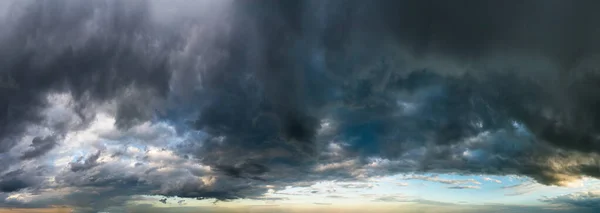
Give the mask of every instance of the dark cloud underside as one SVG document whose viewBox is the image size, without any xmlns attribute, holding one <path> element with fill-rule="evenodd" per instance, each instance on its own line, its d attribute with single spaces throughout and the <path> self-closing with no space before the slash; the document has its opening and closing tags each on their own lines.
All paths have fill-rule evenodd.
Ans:
<svg viewBox="0 0 600 213">
<path fill-rule="evenodd" d="M 10 166 L 0 166 L 0 191 L 5 192 L 51 188 L 34 180 L 43 168 L 29 165 L 39 163 L 54 150 L 64 146 L 65 134 L 91 126 L 101 112 L 115 117 L 114 125 L 121 134 L 105 137 L 126 147 L 136 139 L 179 157 L 165 162 L 184 167 L 186 162 L 210 167 L 207 171 L 190 168 L 169 171 L 173 181 L 165 180 L 159 168 L 149 168 L 150 157 L 121 150 L 113 153 L 99 146 L 96 151 L 69 163 L 56 177 L 60 187 L 108 187 L 104 195 L 123 195 L 148 194 L 225 200 L 258 197 L 267 191 L 264 185 L 271 184 L 277 187 L 328 179 L 355 179 L 376 175 L 406 172 L 457 172 L 467 174 L 526 175 L 544 184 L 560 185 L 583 176 L 600 177 L 600 104 L 598 60 L 600 29 L 599 1 L 470 0 L 444 1 L 337 1 L 175 1 L 169 5 L 156 1 L 60 1 L 15 1 L 1 20 L 0 45 L 0 160 Z M 78 122 L 50 119 L 47 110 L 53 104 L 48 97 L 53 94 L 69 94 Z M 174 137 L 188 137 L 180 143 L 154 138 L 171 132 L 147 133 L 136 132 L 140 125 L 162 123 L 175 126 Z M 135 170 L 128 171 L 100 159 L 107 157 L 137 160 Z M 89 201 L 89 197 L 79 196 L 99 207 L 124 201 Z M 374 158 L 387 163 L 375 168 L 367 167 Z M 29 135 L 36 128 L 49 129 L 47 134 Z M 130 192 L 119 191 L 115 186 L 131 188 Z M 463 189 L 473 186 L 454 186 Z"/>
</svg>

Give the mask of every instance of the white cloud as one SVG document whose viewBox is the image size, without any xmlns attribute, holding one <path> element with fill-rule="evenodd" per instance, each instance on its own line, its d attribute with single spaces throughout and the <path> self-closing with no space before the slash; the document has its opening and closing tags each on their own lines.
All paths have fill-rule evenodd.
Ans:
<svg viewBox="0 0 600 213">
<path fill-rule="evenodd" d="M 488 177 L 484 177 L 483 180 L 491 182 L 494 182 L 500 184 L 502 183 L 502 181 Z"/>
</svg>

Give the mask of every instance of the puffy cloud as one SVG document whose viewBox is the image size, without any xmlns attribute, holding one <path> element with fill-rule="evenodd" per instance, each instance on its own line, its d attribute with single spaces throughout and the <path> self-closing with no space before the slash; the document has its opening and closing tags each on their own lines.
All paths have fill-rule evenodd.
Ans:
<svg viewBox="0 0 600 213">
<path fill-rule="evenodd" d="M 20 158 L 24 160 L 34 158 L 40 156 L 44 154 L 54 147 L 56 145 L 55 138 L 53 137 L 44 137 L 46 138 L 35 137 L 32 141 L 30 146 L 32 147 L 31 149 L 24 152 Z"/>
<path fill-rule="evenodd" d="M 100 156 L 101 152 L 100 150 L 96 152 L 96 153 L 89 156 L 82 162 L 76 162 L 70 163 L 70 170 L 73 172 L 75 172 L 87 170 L 98 165 L 98 163 L 97 161 Z M 82 160 L 77 160 L 80 161 Z"/>
</svg>

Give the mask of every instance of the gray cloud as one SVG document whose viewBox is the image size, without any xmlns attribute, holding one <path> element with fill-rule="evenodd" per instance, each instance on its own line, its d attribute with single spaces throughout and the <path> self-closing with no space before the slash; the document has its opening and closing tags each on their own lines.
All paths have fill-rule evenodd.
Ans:
<svg viewBox="0 0 600 213">
<path fill-rule="evenodd" d="M 451 186 L 447 188 L 449 189 L 478 189 L 481 187 L 477 186 L 471 186 L 468 185 L 464 186 Z"/>
<path fill-rule="evenodd" d="M 100 156 L 101 152 L 99 149 L 96 153 L 89 156 L 84 160 L 81 159 L 76 162 L 70 163 L 70 170 L 73 172 L 84 171 L 96 166 L 99 164 L 97 161 Z"/>
<path fill-rule="evenodd" d="M 227 72 L 212 72 L 205 75 L 206 89 L 220 95 L 208 96 L 208 102 L 194 126 L 216 137 L 206 141 L 197 156 L 202 156 L 208 164 L 237 160 L 228 164 L 237 164 L 247 159 L 272 162 L 273 155 L 261 150 L 280 149 L 282 154 L 276 157 L 292 166 L 309 165 L 305 151 L 321 147 L 316 123 L 308 118 L 318 116 L 330 118 L 337 126 L 335 138 L 349 144 L 348 149 L 362 157 L 379 156 L 392 160 L 400 158 L 403 154 L 426 147 L 416 166 L 391 169 L 401 171 L 406 170 L 441 171 L 445 169 L 475 173 L 505 174 L 510 173 L 529 175 L 546 184 L 559 184 L 582 175 L 596 176 L 595 163 L 587 162 L 571 170 L 555 169 L 544 163 L 561 153 L 568 153 L 576 159 L 588 158 L 589 148 L 573 147 L 557 137 L 577 137 L 582 144 L 596 144 L 583 135 L 592 130 L 573 132 L 562 119 L 553 114 L 593 113 L 582 109 L 574 110 L 594 97 L 577 98 L 568 94 L 585 88 L 567 88 L 550 82 L 562 77 L 564 67 L 573 66 L 577 69 L 594 65 L 584 61 L 593 56 L 592 51 L 583 53 L 577 65 L 554 61 L 555 53 L 572 51 L 569 45 L 547 50 L 548 55 L 533 53 L 547 44 L 538 46 L 520 35 L 526 33 L 533 36 L 540 32 L 554 32 L 554 28 L 539 24 L 540 20 L 521 15 L 505 17 L 498 11 L 489 11 L 487 4 L 471 3 L 471 8 L 459 9 L 456 5 L 420 3 L 406 1 L 396 5 L 381 3 L 371 7 L 355 3 L 343 8 L 334 3 L 328 4 L 274 3 L 275 11 L 255 23 L 251 16 L 262 9 L 251 7 L 244 15 L 250 16 L 247 27 L 253 24 L 258 26 L 246 44 L 231 43 L 231 47 L 253 52 L 253 66 L 238 69 L 229 67 Z M 491 3 L 507 13 L 523 13 L 536 4 L 516 8 L 507 3 Z M 328 15 L 326 20 L 316 20 L 319 16 L 304 19 L 302 11 L 318 7 Z M 285 55 L 271 53 L 288 47 L 302 55 L 290 59 Z M 307 137 L 291 137 L 289 126 L 298 126 L 298 132 L 307 133 Z M 515 24 L 524 22 L 536 27 L 536 32 L 518 28 Z M 296 85 L 305 85 L 306 78 L 315 82 L 301 88 L 302 94 L 296 94 Z M 548 10 L 568 15 L 574 8 L 585 7 L 586 2 L 564 11 Z M 355 7 L 379 16 L 358 16 Z M 243 48 L 256 42 L 267 45 L 262 49 Z M 569 41 L 564 36 L 548 36 L 548 41 Z M 394 11 L 391 7 L 428 12 L 414 13 Z M 473 148 L 479 156 L 465 157 L 461 154 Z M 472 18 L 483 13 L 492 15 L 485 18 L 461 19 L 465 15 Z M 392 20 L 428 20 L 432 23 L 406 22 Z M 373 56 L 351 62 L 347 58 L 358 58 L 368 53 Z M 309 119 L 289 117 L 281 111 L 294 111 L 293 115 Z M 239 50 L 229 57 L 247 58 Z M 502 147 L 503 140 L 510 140 L 513 148 Z M 370 48 L 390 46 L 373 54 Z M 479 144 L 465 143 L 483 136 Z M 303 70 L 303 77 L 294 77 L 298 69 Z M 275 72 L 263 80 L 262 72 Z M 273 36 L 291 38 L 284 41 L 271 38 Z M 357 28 L 376 34 L 354 32 Z M 572 75 L 573 82 L 585 79 Z M 304 143 L 298 138 L 314 138 Z M 384 40 L 378 36 L 396 35 Z M 497 64 L 503 60 L 510 60 L 509 64 Z M 535 16 L 544 17 L 548 14 L 541 12 Z M 269 30 L 262 30 L 262 25 L 269 25 Z M 444 26 L 458 26 L 450 31 Z M 325 33 L 330 27 L 336 33 Z M 580 121 L 594 126 L 593 121 Z M 289 13 L 293 7 L 303 8 Z M 271 35 L 271 29 L 281 30 Z M 568 151 L 556 150 L 555 145 Z M 444 11 L 443 16 L 433 11 Z M 284 97 L 279 91 L 289 92 Z M 522 153 L 533 153 L 534 158 Z M 298 30 L 307 34 L 298 36 Z M 220 156 L 209 157 L 213 152 Z M 573 105 L 562 106 L 567 101 Z M 283 23 L 271 20 L 271 16 Z M 561 127 L 552 127 L 560 122 Z"/>
<path fill-rule="evenodd" d="M 547 197 L 540 199 L 540 201 L 555 204 L 572 206 L 577 207 L 589 208 L 594 209 L 600 209 L 600 193 L 592 191 L 587 192 L 580 192 L 564 195 L 553 197 Z"/>
<path fill-rule="evenodd" d="M 1 173 L 28 164 L 43 164 L 41 159 L 68 158 L 85 148 L 66 143 L 66 135 L 89 129 L 102 113 L 114 119 L 115 130 L 90 129 L 96 137 L 86 138 L 97 152 L 87 150 L 87 155 L 51 172 L 58 183 L 37 183 L 26 176 L 5 172 L 0 180 L 2 191 L 87 187 L 98 189 L 101 197 L 79 192 L 83 204 L 93 202 L 95 209 L 121 203 L 128 199 L 110 201 L 109 196 L 145 194 L 224 200 L 258 197 L 267 191 L 266 184 L 277 188 L 323 180 L 356 180 L 378 175 L 415 172 L 506 175 L 511 174 L 528 176 L 543 184 L 560 185 L 583 176 L 600 177 L 598 158 L 599 150 L 600 114 L 597 110 L 598 52 L 598 2 L 585 0 L 573 2 L 551 0 L 542 4 L 535 1 L 476 1 L 464 0 L 448 2 L 412 1 L 274 1 L 256 2 L 208 1 L 164 3 L 156 1 L 14 1 L 7 16 L 1 18 L 0 55 L 0 159 L 11 165 L 0 165 Z M 53 94 L 68 94 L 73 115 L 63 119 L 48 98 Z M 475 182 L 414 176 L 413 178 L 464 187 Z M 29 165 L 23 173 L 34 174 L 38 168 Z M 34 138 L 30 144 L 20 144 L 26 136 Z M 30 135 L 36 128 L 47 134 Z M 165 128 L 148 128 L 159 123 Z"/>
<path fill-rule="evenodd" d="M 55 147 L 56 143 L 55 140 L 57 139 L 54 137 L 44 137 L 46 138 L 35 137 L 32 141 L 30 146 L 33 147 L 22 154 L 20 158 L 23 160 L 34 158 L 42 155 L 49 151 L 51 149 Z"/>
<path fill-rule="evenodd" d="M 15 192 L 31 187 L 36 187 L 40 181 L 39 174 L 42 170 L 38 168 L 35 170 L 27 170 L 19 169 L 10 171 L 3 174 L 0 179 L 0 192 Z"/>
<path fill-rule="evenodd" d="M 82 109 L 98 101 L 104 101 L 113 99 L 124 93 L 134 93 L 138 88 L 146 91 L 142 98 L 165 97 L 169 75 L 165 67 L 165 58 L 156 51 L 145 45 L 150 38 L 134 37 L 136 33 L 151 34 L 146 27 L 147 15 L 144 11 L 146 7 L 140 1 L 136 7 L 126 5 L 134 2 L 105 1 L 94 3 L 67 0 L 57 2 L 41 2 L 23 1 L 12 4 L 14 14 L 2 20 L 6 31 L 2 36 L 0 43 L 5 51 L 1 52 L 3 59 L 0 63 L 3 69 L 1 75 L 13 81 L 18 87 L 2 88 L 0 104 L 1 111 L 0 120 L 3 124 L 0 130 L 3 152 L 12 147 L 10 141 L 16 139 L 27 125 L 41 123 L 43 119 L 39 112 L 47 105 L 44 97 L 53 92 L 70 92 Z M 123 105 L 119 109 L 117 123 L 121 126 L 125 126 L 126 121 L 144 115 L 133 106 Z M 137 10 L 128 12 L 121 10 L 126 7 Z"/>
</svg>

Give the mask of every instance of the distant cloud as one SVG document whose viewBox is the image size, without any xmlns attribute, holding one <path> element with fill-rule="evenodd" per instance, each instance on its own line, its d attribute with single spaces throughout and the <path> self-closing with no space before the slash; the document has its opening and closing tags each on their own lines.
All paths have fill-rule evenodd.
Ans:
<svg viewBox="0 0 600 213">
<path fill-rule="evenodd" d="M 354 189 L 369 189 L 379 184 L 369 183 L 363 183 L 357 182 L 359 183 L 341 183 L 335 184 L 338 186 L 343 188 Z"/>
<path fill-rule="evenodd" d="M 564 205 L 587 208 L 595 209 L 600 211 L 600 191 L 588 191 L 586 192 L 578 192 L 559 196 L 553 197 L 545 197 L 540 199 L 540 201 L 553 204 Z"/>
<path fill-rule="evenodd" d="M 400 187 L 409 186 L 409 184 L 404 182 L 400 182 L 395 184 L 398 186 L 402 186 Z"/>
<path fill-rule="evenodd" d="M 319 205 L 330 205 L 333 203 L 326 203 L 316 202 L 312 204 Z"/>
<path fill-rule="evenodd" d="M 502 187 L 503 190 L 512 191 L 504 194 L 506 196 L 517 196 L 527 194 L 532 192 L 538 189 L 541 185 L 537 183 L 529 181 L 513 185 L 503 186 Z"/>
<path fill-rule="evenodd" d="M 391 195 L 389 196 L 381 196 L 374 199 L 371 201 L 378 202 L 401 203 L 413 203 L 431 205 L 451 206 L 456 204 L 446 202 L 438 201 L 423 199 L 417 197 L 398 195 Z"/>
<path fill-rule="evenodd" d="M 412 202 L 416 199 L 410 197 L 402 196 L 381 196 L 383 197 L 378 197 L 374 199 L 373 200 L 373 201 L 378 202 Z"/>
<path fill-rule="evenodd" d="M 168 203 L 167 202 L 167 198 L 163 198 L 158 201 L 164 204 Z"/>
<path fill-rule="evenodd" d="M 454 186 L 446 187 L 449 189 L 480 189 L 480 186 L 472 186 L 466 185 L 468 186 Z"/>
<path fill-rule="evenodd" d="M 478 181 L 474 179 L 444 179 L 437 176 L 414 175 L 407 175 L 409 176 L 402 178 L 405 180 L 421 180 L 425 181 L 434 182 L 445 184 L 455 185 L 462 184 L 474 184 L 478 185 L 482 184 Z"/>
<path fill-rule="evenodd" d="M 482 178 L 486 181 L 493 182 L 500 184 L 502 183 L 502 181 L 495 179 L 487 177 Z"/>
</svg>

